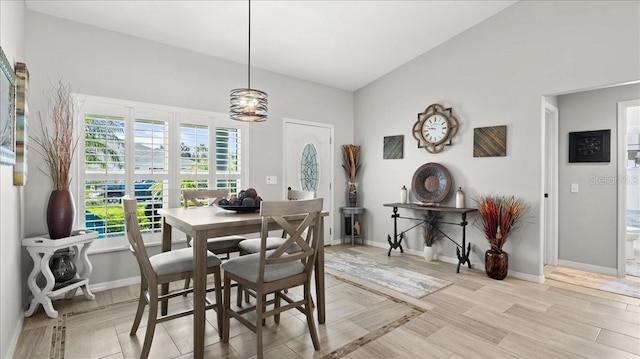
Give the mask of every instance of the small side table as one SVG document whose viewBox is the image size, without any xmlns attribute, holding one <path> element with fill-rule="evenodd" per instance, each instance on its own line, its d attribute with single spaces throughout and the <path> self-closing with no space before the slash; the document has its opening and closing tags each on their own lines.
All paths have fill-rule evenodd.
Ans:
<svg viewBox="0 0 640 359">
<path fill-rule="evenodd" d="M 342 241 L 344 242 L 345 238 L 349 236 L 351 240 L 351 244 L 354 245 L 354 239 L 363 239 L 364 235 L 363 214 L 365 210 L 363 207 L 341 207 L 340 209 L 342 213 Z M 347 233 L 347 219 L 351 220 L 349 226 L 350 232 L 351 233 Z M 359 228 L 357 234 L 356 232 L 356 228 Z"/>
<path fill-rule="evenodd" d="M 73 231 L 70 237 L 51 240 L 48 235 L 23 239 L 22 244 L 30 255 L 34 263 L 33 269 L 28 277 L 27 282 L 32 295 L 29 307 L 25 312 L 25 318 L 33 315 L 38 308 L 38 304 L 42 305 L 47 315 L 51 318 L 57 318 L 58 313 L 53 307 L 51 299 L 64 294 L 67 299 L 73 298 L 78 288 L 81 288 L 86 299 L 93 301 L 95 297 L 88 287 L 89 277 L 92 271 L 92 266 L 87 255 L 87 250 L 98 235 L 97 231 L 80 230 Z M 75 248 L 74 264 L 80 260 L 83 264 L 80 272 L 76 274 L 75 278 L 63 283 L 56 284 L 55 279 L 49 265 L 50 258 L 56 250 L 71 247 Z M 37 281 L 40 274 L 47 280 L 44 288 L 40 288 Z"/>
</svg>

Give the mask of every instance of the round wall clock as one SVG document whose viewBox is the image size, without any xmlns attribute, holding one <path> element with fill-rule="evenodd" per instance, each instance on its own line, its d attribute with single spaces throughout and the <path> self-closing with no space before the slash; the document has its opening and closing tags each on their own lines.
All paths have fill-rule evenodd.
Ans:
<svg viewBox="0 0 640 359">
<path fill-rule="evenodd" d="M 453 137 L 457 134 L 459 126 L 458 120 L 452 113 L 452 108 L 445 108 L 441 105 L 437 104 L 432 104 L 426 108 L 424 112 L 418 114 L 418 118 L 413 127 L 413 136 L 418 142 L 418 147 L 423 148 L 431 153 L 438 153 L 442 151 L 445 146 L 452 144 Z"/>
</svg>

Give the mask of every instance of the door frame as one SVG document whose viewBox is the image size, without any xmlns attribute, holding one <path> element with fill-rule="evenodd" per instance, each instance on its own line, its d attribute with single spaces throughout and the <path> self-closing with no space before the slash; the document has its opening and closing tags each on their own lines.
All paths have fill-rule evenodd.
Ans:
<svg viewBox="0 0 640 359">
<path fill-rule="evenodd" d="M 618 225 L 617 238 L 617 273 L 618 277 L 624 277 L 626 274 L 626 201 L 627 173 L 626 169 L 627 163 L 627 119 L 626 114 L 627 108 L 640 106 L 640 98 L 635 100 L 623 101 L 618 102 L 617 107 L 617 144 L 618 148 L 617 155 L 618 159 L 617 164 L 617 196 L 617 221 Z"/>
<path fill-rule="evenodd" d="M 328 164 L 329 178 L 329 190 L 330 194 L 329 198 L 324 198 L 325 203 L 328 201 L 329 214 L 324 226 L 329 228 L 329 238 L 325 238 L 324 245 L 333 245 L 335 236 L 334 225 L 335 211 L 333 198 L 335 195 L 335 189 L 333 188 L 334 176 L 334 164 L 335 166 L 333 139 L 334 137 L 334 125 L 330 124 L 287 118 L 283 118 L 283 158 L 282 179 L 283 193 L 286 193 L 287 189 L 287 185 L 286 181 L 287 175 L 288 163 L 286 151 L 286 141 L 288 140 L 287 125 L 291 124 L 328 129 L 330 138 L 329 154 L 328 158 L 330 163 Z"/>
<path fill-rule="evenodd" d="M 557 107 L 548 102 L 543 95 L 541 110 L 541 129 L 542 133 L 541 140 L 541 197 L 540 216 L 541 220 L 540 229 L 540 271 L 544 274 L 544 268 L 545 262 L 550 265 L 558 265 L 558 216 L 559 212 L 558 191 L 558 173 L 559 111 Z M 548 194 L 547 198 L 544 194 Z"/>
</svg>

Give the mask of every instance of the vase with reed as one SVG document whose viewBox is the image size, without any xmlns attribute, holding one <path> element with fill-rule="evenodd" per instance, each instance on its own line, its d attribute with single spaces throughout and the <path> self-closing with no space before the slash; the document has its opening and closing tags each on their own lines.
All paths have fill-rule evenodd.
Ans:
<svg viewBox="0 0 640 359">
<path fill-rule="evenodd" d="M 357 174 L 360 168 L 360 146 L 358 145 L 346 144 L 348 145 L 343 145 L 344 162 L 342 166 L 345 170 L 348 178 L 347 189 L 347 203 L 349 207 L 356 207 L 358 202 L 358 189 Z"/>
<path fill-rule="evenodd" d="M 47 203 L 46 220 L 50 238 L 55 239 L 67 237 L 71 234 L 75 216 L 75 209 L 74 200 L 70 188 L 71 177 L 70 170 L 77 143 L 73 138 L 75 109 L 70 85 L 58 81 L 57 85 L 52 92 L 49 100 L 51 104 L 50 113 L 52 128 L 47 127 L 40 117 L 40 124 L 43 132 L 32 137 L 33 142 L 35 143 L 34 150 L 42 156 L 47 166 L 47 170 L 42 171 L 46 173 L 52 178 L 53 188 Z"/>
<path fill-rule="evenodd" d="M 424 257 L 426 261 L 433 261 L 434 257 L 434 252 L 432 246 L 435 241 L 440 237 L 440 233 L 437 227 L 438 222 L 441 216 L 436 212 L 428 211 L 424 217 L 423 222 L 423 229 L 424 251 Z"/>
<path fill-rule="evenodd" d="M 485 253 L 485 270 L 488 277 L 495 279 L 502 280 L 508 275 L 509 257 L 508 253 L 503 250 L 504 245 L 523 217 L 529 208 L 524 200 L 510 196 L 505 196 L 483 195 L 474 199 L 479 212 L 479 226 L 483 231 L 489 243 L 490 247 Z"/>
</svg>

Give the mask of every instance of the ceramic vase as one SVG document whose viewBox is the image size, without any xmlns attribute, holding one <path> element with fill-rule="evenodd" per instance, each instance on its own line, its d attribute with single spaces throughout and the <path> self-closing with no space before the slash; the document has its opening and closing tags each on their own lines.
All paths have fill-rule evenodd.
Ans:
<svg viewBox="0 0 640 359">
<path fill-rule="evenodd" d="M 351 207 L 356 207 L 357 205 L 358 191 L 358 185 L 357 183 L 349 182 L 348 185 L 348 206 Z"/>
<path fill-rule="evenodd" d="M 74 258 L 75 252 L 70 248 L 63 248 L 55 251 L 51 258 L 49 262 L 49 266 L 53 274 L 56 283 L 63 283 L 75 278 L 77 271 L 76 267 L 74 263 Z"/>
<path fill-rule="evenodd" d="M 485 252 L 485 266 L 486 274 L 491 278 L 495 279 L 500 280 L 504 279 L 507 275 L 508 271 L 508 253 L 501 250 L 494 250 L 490 249 Z"/>
<path fill-rule="evenodd" d="M 424 257 L 425 261 L 433 261 L 434 257 L 434 252 L 432 247 L 430 246 L 424 246 Z"/>
<path fill-rule="evenodd" d="M 71 191 L 67 190 L 53 190 L 49 198 L 46 215 L 46 219 L 50 238 L 55 239 L 69 237 L 72 231 L 75 213 L 75 207 Z"/>
</svg>

